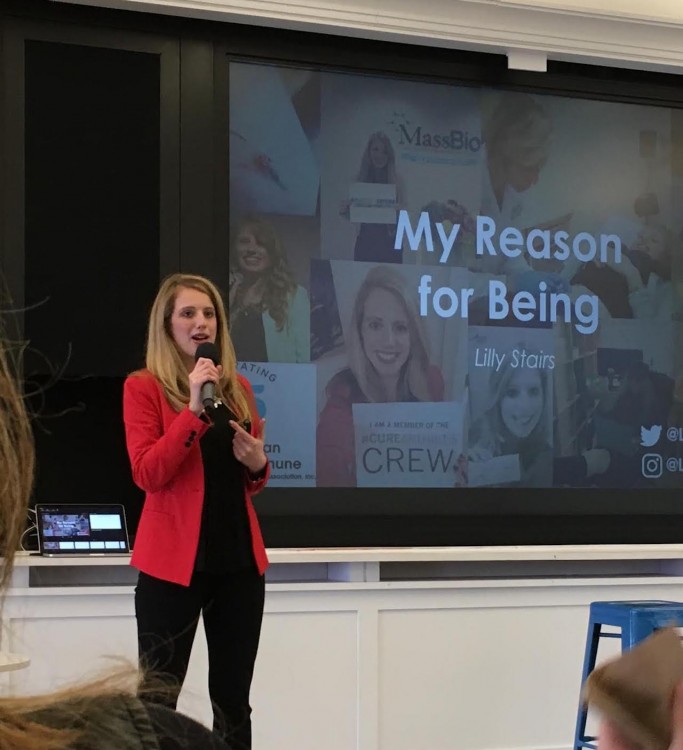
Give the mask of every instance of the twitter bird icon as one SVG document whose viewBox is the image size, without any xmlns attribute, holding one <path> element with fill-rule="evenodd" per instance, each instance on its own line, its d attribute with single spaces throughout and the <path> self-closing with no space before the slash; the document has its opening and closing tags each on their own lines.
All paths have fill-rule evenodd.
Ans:
<svg viewBox="0 0 683 750">
<path fill-rule="evenodd" d="M 648 447 L 654 446 L 659 440 L 661 434 L 662 426 L 660 425 L 654 425 L 648 428 L 641 426 L 641 440 L 640 442 L 641 446 Z"/>
</svg>

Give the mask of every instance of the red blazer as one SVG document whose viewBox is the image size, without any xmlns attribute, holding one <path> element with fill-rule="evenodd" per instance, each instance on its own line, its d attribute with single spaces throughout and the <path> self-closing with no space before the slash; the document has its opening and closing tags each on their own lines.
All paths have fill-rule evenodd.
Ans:
<svg viewBox="0 0 683 750">
<path fill-rule="evenodd" d="M 146 496 L 135 541 L 131 563 L 141 571 L 158 578 L 187 586 L 191 580 L 197 553 L 204 497 L 204 474 L 199 439 L 210 426 L 187 408 L 177 412 L 170 406 L 159 383 L 151 373 L 144 370 L 127 377 L 124 386 L 123 405 L 127 447 L 135 483 L 146 492 Z M 254 558 L 259 574 L 265 572 L 268 562 L 261 532 L 251 497 L 265 486 L 270 472 L 268 463 L 265 475 L 256 480 L 251 479 L 245 466 L 244 497 L 250 526 Z M 247 380 L 237 375 L 245 389 L 252 413 L 251 422 L 253 434 L 259 422 L 253 393 Z"/>
</svg>

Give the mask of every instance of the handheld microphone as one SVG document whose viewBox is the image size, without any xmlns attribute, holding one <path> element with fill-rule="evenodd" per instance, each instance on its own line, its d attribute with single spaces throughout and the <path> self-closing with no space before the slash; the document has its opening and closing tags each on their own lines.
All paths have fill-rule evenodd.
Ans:
<svg viewBox="0 0 683 750">
<path fill-rule="evenodd" d="M 195 354 L 195 362 L 200 358 L 208 358 L 218 367 L 220 360 L 217 348 L 212 342 L 203 342 L 197 346 Z M 216 389 L 216 384 L 212 381 L 208 381 L 202 384 L 200 391 L 200 399 L 206 410 L 215 403 Z"/>
</svg>

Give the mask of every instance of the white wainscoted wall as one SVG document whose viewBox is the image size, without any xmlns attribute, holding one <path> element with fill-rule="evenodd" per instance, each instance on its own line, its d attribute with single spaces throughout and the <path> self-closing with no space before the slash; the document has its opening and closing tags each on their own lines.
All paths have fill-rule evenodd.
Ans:
<svg viewBox="0 0 683 750">
<path fill-rule="evenodd" d="M 589 602 L 612 599 L 683 599 L 683 546 L 595 547 L 455 548 L 371 550 L 271 550 L 265 617 L 253 692 L 254 750 L 568 750 L 572 744 Z M 52 560 L 29 556 L 21 557 L 4 610 L 2 650 L 27 654 L 32 659 L 29 668 L 1 675 L 11 692 L 42 691 L 83 677 L 86 671 L 106 667 L 114 656 L 136 660 L 136 634 L 133 603 L 134 572 L 123 559 L 116 566 L 106 561 Z M 207 656 L 203 635 L 199 632 L 180 708 L 207 724 L 211 721 L 206 686 Z M 615 653 L 619 641 L 607 638 L 599 653 L 601 659 Z"/>
</svg>

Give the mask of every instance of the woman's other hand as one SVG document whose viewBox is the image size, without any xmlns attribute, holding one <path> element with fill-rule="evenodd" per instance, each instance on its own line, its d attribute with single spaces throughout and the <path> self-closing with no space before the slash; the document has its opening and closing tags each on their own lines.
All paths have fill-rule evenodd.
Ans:
<svg viewBox="0 0 683 750">
<path fill-rule="evenodd" d="M 230 420 L 230 424 L 235 432 L 233 439 L 233 452 L 238 461 L 245 465 L 251 474 L 258 474 L 266 465 L 268 460 L 264 449 L 264 441 L 265 419 L 260 419 L 256 432 L 256 436 L 253 436 L 234 420 Z"/>
</svg>

